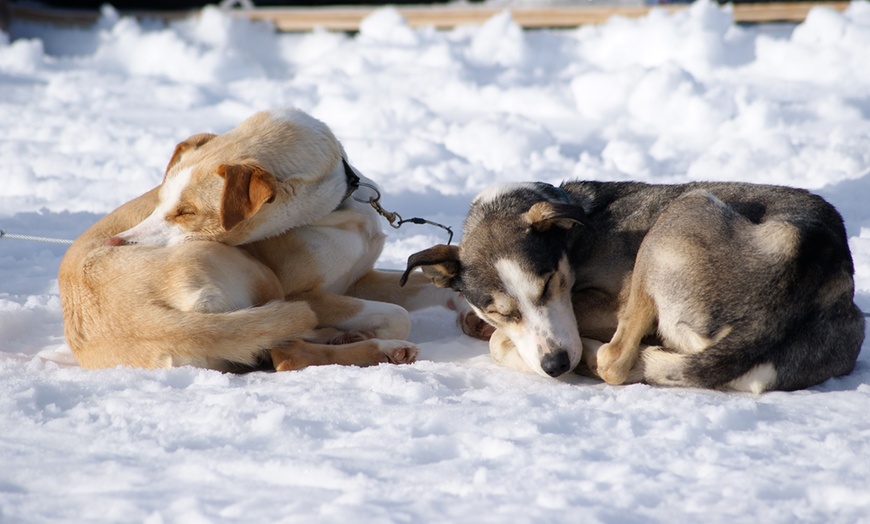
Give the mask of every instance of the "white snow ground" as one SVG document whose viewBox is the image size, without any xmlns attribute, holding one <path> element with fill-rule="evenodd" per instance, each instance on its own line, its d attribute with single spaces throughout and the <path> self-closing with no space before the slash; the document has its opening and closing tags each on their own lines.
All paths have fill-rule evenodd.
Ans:
<svg viewBox="0 0 870 524">
<path fill-rule="evenodd" d="M 445 32 L 409 29 L 393 9 L 377 10 L 355 36 L 333 33 L 284 34 L 207 9 L 200 18 L 164 26 L 120 18 L 109 8 L 94 28 L 65 29 L 17 21 L 0 40 L 0 227 L 11 233 L 73 238 L 109 210 L 156 185 L 175 143 L 198 131 L 225 131 L 258 109 L 294 104 L 328 123 L 344 143 L 355 165 L 383 185 L 385 208 L 459 226 L 472 195 L 493 181 L 582 179 L 659 181 L 736 180 L 794 185 L 816 190 L 831 200 L 845 216 L 857 269 L 858 302 L 866 312 L 870 306 L 870 5 L 861 0 L 843 14 L 817 7 L 804 24 L 737 27 L 728 10 L 703 2 L 676 16 L 654 11 L 647 17 L 564 31 L 521 31 L 505 12 L 484 24 Z M 870 522 L 870 362 L 866 343 L 854 374 L 802 392 L 753 395 L 639 386 L 613 387 L 582 378 L 552 380 L 498 368 L 488 358 L 486 344 L 461 336 L 449 312 L 435 309 L 414 314 L 413 338 L 424 350 L 417 365 L 362 368 L 323 367 L 291 373 L 235 376 L 194 369 L 89 371 L 77 367 L 63 339 L 55 273 L 65 247 L 2 238 L 0 245 L 0 523 L 22 522 L 535 522 L 799 522 L 838 523 Z M 410 225 L 391 233 L 380 266 L 399 268 L 411 252 L 446 240 L 441 230 Z"/>
</svg>

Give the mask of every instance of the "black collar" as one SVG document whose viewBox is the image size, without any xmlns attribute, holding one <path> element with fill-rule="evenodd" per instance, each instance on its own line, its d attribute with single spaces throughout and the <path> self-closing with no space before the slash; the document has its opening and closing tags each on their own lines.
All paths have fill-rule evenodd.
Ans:
<svg viewBox="0 0 870 524">
<path fill-rule="evenodd" d="M 347 184 L 347 189 L 341 201 L 342 203 L 353 194 L 360 186 L 360 178 L 353 170 L 347 161 L 343 158 L 342 158 Z"/>
</svg>

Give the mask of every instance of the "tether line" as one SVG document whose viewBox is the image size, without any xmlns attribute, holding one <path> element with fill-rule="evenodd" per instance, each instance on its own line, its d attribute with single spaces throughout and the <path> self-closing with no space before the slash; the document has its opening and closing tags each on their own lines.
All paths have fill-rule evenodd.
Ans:
<svg viewBox="0 0 870 524">
<path fill-rule="evenodd" d="M 37 236 L 27 235 L 23 235 L 7 233 L 5 230 L 0 229 L 0 238 L 5 238 L 41 242 L 70 245 L 74 242 L 72 240 Z"/>
</svg>

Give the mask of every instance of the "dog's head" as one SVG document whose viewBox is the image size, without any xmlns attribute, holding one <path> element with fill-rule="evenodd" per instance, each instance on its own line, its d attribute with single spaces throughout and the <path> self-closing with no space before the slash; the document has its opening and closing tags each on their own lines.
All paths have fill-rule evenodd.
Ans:
<svg viewBox="0 0 870 524">
<path fill-rule="evenodd" d="M 223 135 L 197 134 L 178 144 L 167 167 L 158 195 L 158 201 L 152 213 L 137 225 L 112 237 L 107 243 L 111 245 L 134 244 L 161 246 L 196 240 L 208 240 L 237 245 L 279 234 L 293 227 L 312 222 L 333 210 L 341 201 L 347 186 L 339 143 L 325 125 L 298 110 L 277 110 L 257 114 Z"/>
<path fill-rule="evenodd" d="M 572 369 L 581 361 L 582 349 L 571 298 L 574 277 L 569 259 L 570 247 L 578 229 L 589 225 L 583 208 L 571 202 L 565 192 L 548 184 L 532 183 L 500 186 L 482 192 L 473 202 L 463 229 L 463 237 L 459 246 L 439 245 L 410 256 L 403 280 L 417 266 L 439 287 L 447 287 L 461 292 L 480 317 L 503 333 L 512 341 L 527 364 L 539 374 L 556 377 Z"/>
</svg>

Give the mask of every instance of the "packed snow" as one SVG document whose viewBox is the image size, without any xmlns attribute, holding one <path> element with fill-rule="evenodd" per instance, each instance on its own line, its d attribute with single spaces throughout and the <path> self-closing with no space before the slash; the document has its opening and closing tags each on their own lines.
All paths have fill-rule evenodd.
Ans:
<svg viewBox="0 0 870 524">
<path fill-rule="evenodd" d="M 382 185 L 384 208 L 450 225 L 458 232 L 472 195 L 496 181 L 585 179 L 660 182 L 727 180 L 786 184 L 818 191 L 844 214 L 856 265 L 857 303 L 868 312 L 870 303 L 870 3 L 859 0 L 842 13 L 818 6 L 800 25 L 737 26 L 729 8 L 701 2 L 676 15 L 657 10 L 640 19 L 615 18 L 603 25 L 556 31 L 522 31 L 505 11 L 482 24 L 445 31 L 410 28 L 394 8 L 379 9 L 364 21 L 358 35 L 322 31 L 286 35 L 208 7 L 199 17 L 171 23 L 124 18 L 108 7 L 94 27 L 58 27 L 15 20 L 0 42 L 0 227 L 9 233 L 73 239 L 108 211 L 158 184 L 175 143 L 196 132 L 224 132 L 257 110 L 293 104 L 326 122 L 343 142 L 354 165 Z M 500 368 L 491 362 L 485 343 L 462 336 L 450 311 L 434 308 L 413 314 L 412 340 L 423 349 L 416 365 L 366 368 L 320 367 L 297 372 L 232 375 L 192 368 L 83 370 L 64 343 L 56 274 L 65 246 L 2 238 L 0 247 L 0 522 L 22 522 L 527 522 L 798 522 L 839 523 L 870 522 L 870 361 L 866 345 L 853 374 L 801 392 L 754 395 L 636 385 L 613 387 L 580 376 L 556 380 Z M 413 224 L 391 231 L 379 267 L 401 269 L 410 253 L 447 240 L 443 230 Z"/>
</svg>

